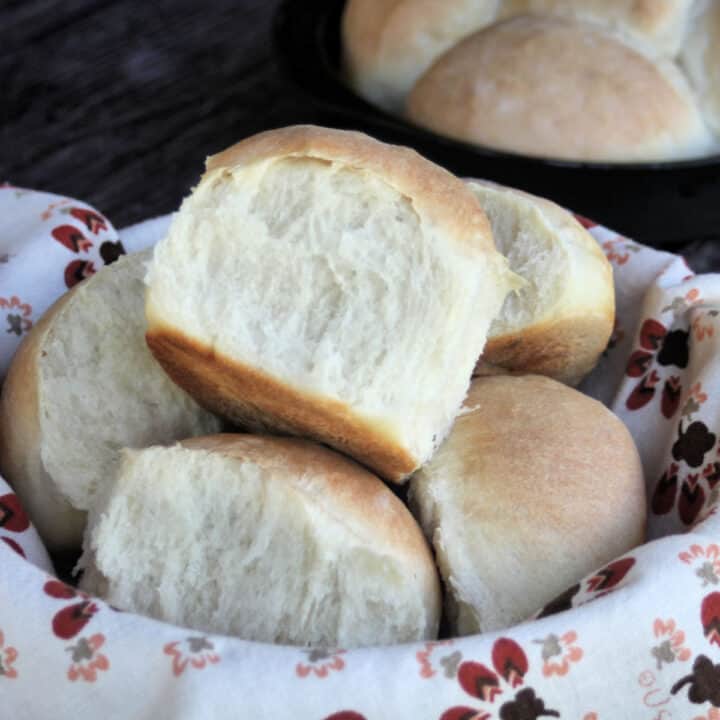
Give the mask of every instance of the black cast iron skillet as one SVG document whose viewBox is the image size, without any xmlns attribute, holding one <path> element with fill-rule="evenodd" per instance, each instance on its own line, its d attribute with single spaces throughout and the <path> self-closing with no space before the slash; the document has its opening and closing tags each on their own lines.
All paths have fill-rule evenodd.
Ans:
<svg viewBox="0 0 720 720">
<path fill-rule="evenodd" d="M 459 142 L 427 131 L 386 113 L 357 96 L 344 83 L 340 66 L 340 20 L 346 0 L 283 0 L 275 20 L 276 47 L 285 70 L 326 115 L 328 124 L 365 131 L 383 140 L 413 147 L 425 156 L 461 176 L 486 178 L 548 197 L 577 212 L 646 244 L 668 248 L 679 247 L 693 241 L 720 238 L 720 155 L 686 161 L 645 164 L 612 164 L 573 162 L 528 157 Z"/>
</svg>

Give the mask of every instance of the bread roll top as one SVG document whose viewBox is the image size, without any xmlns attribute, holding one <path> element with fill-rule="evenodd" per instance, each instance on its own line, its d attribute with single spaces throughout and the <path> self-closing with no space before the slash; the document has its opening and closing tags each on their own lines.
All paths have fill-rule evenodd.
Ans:
<svg viewBox="0 0 720 720">
<path fill-rule="evenodd" d="M 428 537 L 432 539 L 439 567 L 446 585 L 452 629 L 461 634 L 499 629 L 523 620 L 588 573 L 644 541 L 646 506 L 642 467 L 633 440 L 622 422 L 599 402 L 550 379 L 537 376 L 485 377 L 474 379 L 463 410 L 452 431 L 431 462 L 411 479 L 411 502 Z"/>
<path fill-rule="evenodd" d="M 504 19 L 519 15 L 553 15 L 595 23 L 631 40 L 642 44 L 649 50 L 662 56 L 673 57 L 680 52 L 694 0 L 502 0 L 497 19 Z"/>
<path fill-rule="evenodd" d="M 638 48 L 624 43 L 596 26 L 556 17 L 521 16 L 494 25 L 467 38 L 443 55 L 419 80 L 408 99 L 407 114 L 412 121 L 446 135 L 491 147 L 523 154 L 572 160 L 619 162 L 646 162 L 705 155 L 713 144 L 686 79 L 671 61 L 653 59 Z"/>
<path fill-rule="evenodd" d="M 268 132 L 248 139 L 209 160 L 206 174 L 176 216 L 166 237 L 157 244 L 147 280 L 148 344 L 172 378 L 204 405 L 246 429 L 269 430 L 316 439 L 347 453 L 387 479 L 401 481 L 427 459 L 448 430 L 463 399 L 474 364 L 484 344 L 487 330 L 515 278 L 494 246 L 490 226 L 480 204 L 463 182 L 410 150 L 383 144 L 362 134 L 301 125 Z"/>
<path fill-rule="evenodd" d="M 341 28 L 345 71 L 350 83 L 361 96 L 391 112 L 402 112 L 405 97 L 415 82 L 434 60 L 463 37 L 491 22 L 497 11 L 499 0 L 365 0 L 349 0 L 344 11 Z"/>
</svg>

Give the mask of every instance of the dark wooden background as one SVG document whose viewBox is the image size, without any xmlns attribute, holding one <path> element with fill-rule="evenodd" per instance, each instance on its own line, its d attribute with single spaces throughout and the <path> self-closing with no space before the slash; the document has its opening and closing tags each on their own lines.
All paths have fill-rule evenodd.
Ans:
<svg viewBox="0 0 720 720">
<path fill-rule="evenodd" d="M 17 185 L 80 197 L 101 209 L 119 227 L 175 209 L 199 176 L 205 157 L 256 131 L 301 121 L 319 121 L 315 113 L 283 77 L 272 52 L 271 27 L 277 0 L 140 0 L 125 2 L 106 0 L 0 0 L 0 86 L 2 94 L 2 176 Z"/>
<path fill-rule="evenodd" d="M 2 97 L 0 178 L 21 186 L 82 198 L 104 212 L 119 227 L 174 210 L 201 174 L 205 157 L 256 131 L 298 122 L 323 122 L 323 118 L 283 74 L 274 56 L 271 25 L 279 0 L 133 0 L 0 0 L 0 92 Z M 702 242 L 684 250 L 695 270 L 720 269 L 720 242 Z"/>
</svg>

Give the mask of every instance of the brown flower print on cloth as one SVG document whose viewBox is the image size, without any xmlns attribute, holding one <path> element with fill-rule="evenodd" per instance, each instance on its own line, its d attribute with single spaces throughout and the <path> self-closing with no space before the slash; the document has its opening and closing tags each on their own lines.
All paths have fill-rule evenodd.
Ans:
<svg viewBox="0 0 720 720">
<path fill-rule="evenodd" d="M 701 654 L 696 657 L 690 674 L 681 678 L 672 686 L 671 691 L 673 695 L 688 687 L 687 696 L 691 703 L 700 704 L 708 702 L 716 708 L 720 708 L 720 664 L 715 664 L 711 658 Z M 713 592 L 702 600 L 700 610 L 700 619 L 705 637 L 711 645 L 720 645 L 720 592 Z"/>
<path fill-rule="evenodd" d="M 670 449 L 674 460 L 661 476 L 654 489 L 650 504 L 652 512 L 657 515 L 669 514 L 676 506 L 680 520 L 687 526 L 693 525 L 698 519 L 720 481 L 720 462 L 712 460 L 706 461 L 707 455 L 716 447 L 717 435 L 709 430 L 708 426 L 701 420 L 694 420 L 686 426 L 682 417 L 677 427 L 677 438 Z M 684 408 L 695 412 L 695 403 L 691 397 Z M 681 463 L 687 467 L 686 471 L 681 471 Z M 704 394 L 700 393 L 701 402 Z"/>
<path fill-rule="evenodd" d="M 663 368 L 669 367 L 686 368 L 689 361 L 689 334 L 687 330 L 678 329 L 670 331 L 659 321 L 647 318 L 642 325 L 639 338 L 640 347 L 631 354 L 626 367 L 626 375 L 631 378 L 641 378 L 625 401 L 626 408 L 633 411 L 643 408 L 654 398 L 657 386 L 662 380 L 654 363 Z M 682 389 L 679 375 L 670 375 L 664 382 L 660 409 L 663 416 L 669 419 L 678 411 Z"/>
<path fill-rule="evenodd" d="M 712 660 L 704 655 L 699 655 L 693 664 L 692 673 L 678 680 L 671 688 L 671 694 L 676 694 L 689 685 L 687 696 L 691 703 L 701 704 L 709 702 L 715 707 L 720 707 L 720 664 L 713 664 Z"/>
<path fill-rule="evenodd" d="M 543 699 L 537 696 L 534 689 L 530 687 L 515 691 L 516 688 L 524 684 L 524 680 L 529 668 L 528 658 L 518 643 L 508 638 L 500 638 L 494 642 L 491 654 L 493 670 L 481 663 L 473 661 L 461 662 L 457 672 L 457 679 L 462 689 L 470 696 L 485 703 L 494 704 L 497 698 L 507 692 L 515 692 L 514 696 L 499 706 L 497 717 L 501 720 L 536 720 L 542 717 L 561 717 L 557 710 L 547 708 Z M 488 720 L 493 717 L 494 708 L 485 709 L 466 706 L 456 706 L 448 709 L 441 715 L 440 720 Z"/>
</svg>

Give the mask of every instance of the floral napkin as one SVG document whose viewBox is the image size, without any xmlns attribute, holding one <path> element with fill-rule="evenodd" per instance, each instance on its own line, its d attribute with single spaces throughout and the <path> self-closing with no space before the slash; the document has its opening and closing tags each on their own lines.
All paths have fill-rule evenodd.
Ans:
<svg viewBox="0 0 720 720">
<path fill-rule="evenodd" d="M 617 294 L 617 322 L 607 352 L 580 389 L 609 405 L 629 426 L 643 459 L 649 504 L 648 543 L 588 575 L 536 614 L 536 619 L 498 633 L 392 647 L 360 649 L 279 647 L 205 634 L 121 612 L 57 580 L 38 537 L 10 488 L 0 479 L 0 716 L 9 718 L 134 719 L 295 718 L 299 720 L 382 720 L 392 718 L 447 720 L 720 720 L 720 377 L 720 275 L 694 275 L 681 258 L 638 245 L 604 228 L 583 220 L 614 266 Z M 119 232 L 95 209 L 71 199 L 6 186 L 0 189 L 0 212 L 5 219 L 0 242 L 0 377 L 4 374 L 18 343 L 46 308 L 67 289 L 121 254 L 150 246 L 164 234 L 169 218 L 158 218 Z"/>
</svg>

